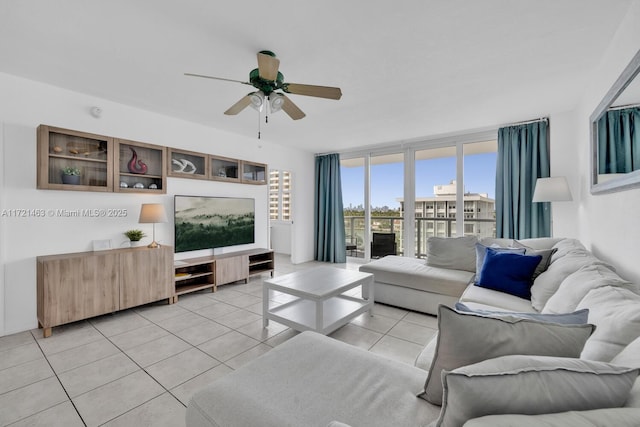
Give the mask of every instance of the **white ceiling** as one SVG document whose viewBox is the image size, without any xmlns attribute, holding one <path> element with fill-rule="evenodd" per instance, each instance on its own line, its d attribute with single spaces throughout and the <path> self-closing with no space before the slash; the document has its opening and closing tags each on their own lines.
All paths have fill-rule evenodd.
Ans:
<svg viewBox="0 0 640 427">
<path fill-rule="evenodd" d="M 338 101 L 294 95 L 289 96 L 308 116 L 296 122 L 281 112 L 262 125 L 262 138 L 278 144 L 302 148 L 316 153 L 472 130 L 535 118 L 573 108 L 633 0 L 480 0 L 317 1 L 107 0 L 1 0 L 0 5 L 0 72 L 16 75 L 252 137 L 257 136 L 258 114 L 250 107 L 236 116 L 224 116 L 224 111 L 252 89 L 246 85 L 183 76 L 187 72 L 247 81 L 249 71 L 256 67 L 256 52 L 266 49 L 274 51 L 281 60 L 280 69 L 288 82 L 341 87 L 344 97 Z"/>
</svg>

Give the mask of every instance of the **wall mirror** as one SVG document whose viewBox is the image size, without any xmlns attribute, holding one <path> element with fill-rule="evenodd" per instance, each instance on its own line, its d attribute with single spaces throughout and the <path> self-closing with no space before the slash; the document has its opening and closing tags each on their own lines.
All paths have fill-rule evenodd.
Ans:
<svg viewBox="0 0 640 427">
<path fill-rule="evenodd" d="M 591 193 L 596 194 L 618 191 L 640 186 L 640 75 L 640 52 L 639 50 L 590 117 L 592 162 Z"/>
</svg>

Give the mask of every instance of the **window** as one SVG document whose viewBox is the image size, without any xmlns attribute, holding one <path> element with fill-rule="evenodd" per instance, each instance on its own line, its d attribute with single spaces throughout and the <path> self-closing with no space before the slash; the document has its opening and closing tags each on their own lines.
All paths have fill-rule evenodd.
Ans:
<svg viewBox="0 0 640 427">
<path fill-rule="evenodd" d="M 292 188 L 292 179 L 291 172 L 287 171 L 271 170 L 269 174 L 269 215 L 271 220 L 292 221 L 292 196 L 291 192 Z"/>
</svg>

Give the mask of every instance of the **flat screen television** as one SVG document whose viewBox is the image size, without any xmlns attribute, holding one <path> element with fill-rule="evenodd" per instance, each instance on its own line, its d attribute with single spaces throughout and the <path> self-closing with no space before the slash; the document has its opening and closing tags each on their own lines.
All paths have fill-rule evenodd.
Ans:
<svg viewBox="0 0 640 427">
<path fill-rule="evenodd" d="M 220 197 L 209 197 L 174 195 L 175 253 L 206 249 L 210 249 L 255 243 L 255 200 L 250 198 Z"/>
</svg>

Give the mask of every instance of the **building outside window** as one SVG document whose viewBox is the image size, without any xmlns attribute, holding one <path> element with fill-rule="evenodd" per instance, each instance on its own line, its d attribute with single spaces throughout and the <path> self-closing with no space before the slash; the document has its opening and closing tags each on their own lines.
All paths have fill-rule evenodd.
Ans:
<svg viewBox="0 0 640 427">
<path fill-rule="evenodd" d="M 269 215 L 271 220 L 292 221 L 292 180 L 291 171 L 271 170 L 269 174 Z"/>
</svg>

